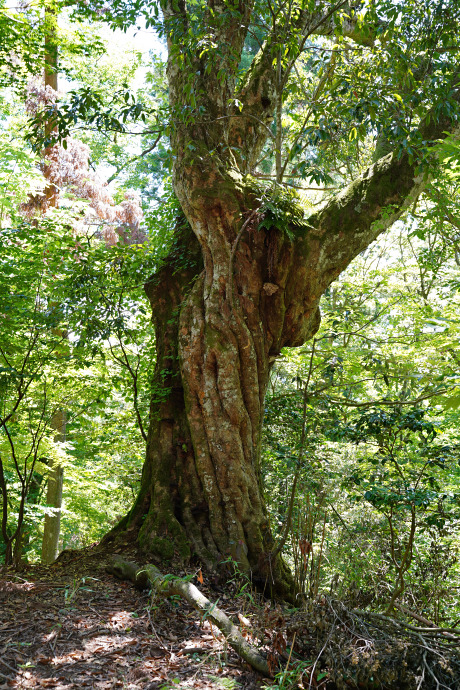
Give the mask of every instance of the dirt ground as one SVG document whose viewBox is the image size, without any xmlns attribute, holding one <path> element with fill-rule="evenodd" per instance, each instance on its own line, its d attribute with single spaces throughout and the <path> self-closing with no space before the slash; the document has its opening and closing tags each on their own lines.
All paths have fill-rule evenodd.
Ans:
<svg viewBox="0 0 460 690">
<path fill-rule="evenodd" d="M 21 571 L 8 571 L 0 576 L 0 688 L 55 688 L 59 690 L 82 688 L 141 690 L 197 689 L 260 690 L 271 683 L 254 672 L 226 645 L 219 631 L 182 600 L 156 600 L 147 592 L 138 592 L 130 582 L 119 581 L 104 571 L 110 554 L 98 548 L 69 554 L 50 567 L 30 567 Z M 219 606 L 237 622 L 242 610 L 242 598 L 233 598 L 230 588 L 207 588 L 205 581 L 200 587 L 212 601 L 219 599 Z M 124 556 L 135 560 L 138 554 L 122 552 Z M 251 615 L 243 604 L 244 614 Z"/>
<path fill-rule="evenodd" d="M 271 681 L 257 674 L 230 648 L 217 628 L 179 597 L 160 598 L 147 591 L 136 590 L 131 582 L 118 580 L 106 572 L 106 567 L 115 553 L 142 566 L 146 562 L 130 543 L 96 545 L 83 551 L 65 552 L 51 567 L 36 566 L 0 573 L 0 690 L 14 688 L 54 688 L 61 690 L 80 688 L 143 690 L 258 690 L 293 687 L 332 690 L 353 688 L 384 688 L 394 690 L 460 690 L 460 631 L 422 628 L 379 614 L 347 609 L 341 602 L 321 596 L 307 608 L 289 609 L 263 600 L 238 573 L 220 582 L 215 575 L 203 576 L 200 570 L 172 573 L 180 576 L 189 575 L 204 594 L 237 623 L 247 639 L 265 652 L 270 666 L 281 675 Z"/>
</svg>

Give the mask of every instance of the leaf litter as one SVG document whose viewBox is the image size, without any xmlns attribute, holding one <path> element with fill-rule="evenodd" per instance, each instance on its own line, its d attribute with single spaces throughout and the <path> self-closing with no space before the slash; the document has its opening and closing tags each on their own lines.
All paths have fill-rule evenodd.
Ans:
<svg viewBox="0 0 460 690">
<path fill-rule="evenodd" d="M 21 571 L 8 571 L 0 576 L 0 690 L 15 688 L 54 688 L 61 690 L 80 688 L 142 690 L 169 690 L 175 688 L 205 690 L 257 690 L 267 685 L 267 680 L 257 675 L 227 646 L 221 632 L 207 620 L 200 620 L 196 611 L 183 601 L 152 598 L 149 593 L 136 591 L 130 583 L 120 582 L 104 571 L 110 551 L 91 546 L 83 552 L 66 552 L 51 567 L 27 566 Z M 211 591 L 210 596 L 216 599 L 220 596 L 220 606 L 227 606 L 228 614 L 249 616 L 248 610 L 238 610 L 235 599 L 228 596 L 228 587 L 221 592 Z M 207 588 L 202 573 L 198 571 L 197 576 L 201 588 Z"/>
</svg>

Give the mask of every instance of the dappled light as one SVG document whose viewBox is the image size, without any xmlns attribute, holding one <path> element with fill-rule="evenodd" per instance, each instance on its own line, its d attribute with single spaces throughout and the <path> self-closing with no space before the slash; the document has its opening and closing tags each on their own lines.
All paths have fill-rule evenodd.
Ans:
<svg viewBox="0 0 460 690">
<path fill-rule="evenodd" d="M 160 688 L 173 679 L 180 687 L 201 689 L 212 688 L 220 679 L 225 687 L 262 687 L 263 681 L 256 682 L 253 672 L 239 668 L 236 656 L 227 647 L 220 631 L 207 620 L 197 616 L 194 610 L 182 602 L 155 599 L 147 592 L 140 594 L 129 586 L 123 585 L 106 574 L 103 563 L 106 553 L 97 552 L 64 569 L 57 564 L 48 570 L 37 568 L 21 575 L 13 575 L 2 580 L 0 584 L 2 655 L 0 662 L 0 687 L 24 688 L 51 687 L 63 690 L 77 687 L 146 689 Z M 244 604 L 225 595 L 225 605 L 235 615 Z"/>
<path fill-rule="evenodd" d="M 89 0 L 70 3 L 59 0 L 0 0 L 0 688 L 121 688 L 125 690 L 317 690 L 457 690 L 460 686 L 460 3 L 456 0 Z"/>
</svg>

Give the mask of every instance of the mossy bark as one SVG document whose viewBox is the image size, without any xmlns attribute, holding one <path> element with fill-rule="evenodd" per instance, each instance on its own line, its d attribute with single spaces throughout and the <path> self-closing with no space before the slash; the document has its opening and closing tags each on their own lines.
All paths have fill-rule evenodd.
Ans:
<svg viewBox="0 0 460 690">
<path fill-rule="evenodd" d="M 167 71 L 171 112 L 171 146 L 174 153 L 174 188 L 189 227 L 178 232 L 178 243 L 162 269 L 147 284 L 157 336 L 157 356 L 147 453 L 139 499 L 122 526 L 139 526 L 140 546 L 164 560 L 195 556 L 210 566 L 230 556 L 260 581 L 286 595 L 292 587 L 289 572 L 276 552 L 261 489 L 259 474 L 261 426 L 270 366 L 283 347 L 302 345 L 319 327 L 319 300 L 325 289 L 355 257 L 399 217 L 425 183 L 408 157 L 389 155 L 376 162 L 361 177 L 306 220 L 303 230 L 294 236 L 281 228 L 268 230 L 260 226 L 263 199 L 246 184 L 267 139 L 277 93 L 277 77 L 274 70 L 273 46 L 279 38 L 276 26 L 242 80 L 237 72 L 253 3 L 237 3 L 230 14 L 216 9 L 204 15 L 219 51 L 189 51 L 190 26 L 186 3 L 167 0 L 162 4 L 169 52 Z M 454 127 L 454 121 L 421 123 L 422 137 L 433 140 Z M 355 41 L 368 42 L 352 24 L 344 23 L 343 31 Z M 316 27 L 314 15 L 300 14 L 302 26 Z"/>
<path fill-rule="evenodd" d="M 178 231 L 176 246 L 160 271 L 145 285 L 151 303 L 157 341 L 157 364 L 153 383 L 149 437 L 140 495 L 125 525 L 138 525 L 140 546 L 163 561 L 187 560 L 194 556 L 210 567 L 231 557 L 261 585 L 267 585 L 286 596 L 292 587 L 289 573 L 280 556 L 272 557 L 275 547 L 264 502 L 259 473 L 261 427 L 270 366 L 283 347 L 301 345 L 316 332 L 320 321 L 318 306 L 321 295 L 347 264 L 400 215 L 421 184 L 406 161 L 396 161 L 390 156 L 379 162 L 319 213 L 307 219 L 295 237 L 281 229 L 261 229 L 258 202 L 244 184 L 244 179 L 214 171 L 214 187 L 202 179 L 203 195 L 183 183 L 181 200 L 189 221 Z M 400 182 L 397 190 L 392 181 L 396 174 Z"/>
<path fill-rule="evenodd" d="M 146 290 L 151 302 L 157 342 L 157 361 L 153 385 L 149 436 L 141 490 L 135 506 L 121 527 L 138 526 L 140 546 L 163 561 L 177 559 L 183 561 L 194 555 L 210 568 L 231 557 L 262 586 L 273 588 L 287 596 L 291 588 L 290 574 L 280 557 L 270 560 L 274 545 L 261 490 L 259 472 L 261 424 L 270 364 L 283 345 L 283 324 L 291 331 L 293 289 L 286 289 L 294 254 L 292 244 L 280 231 L 264 234 L 254 224 L 240 240 L 230 272 L 231 243 L 218 271 L 215 259 L 213 278 L 209 282 L 202 260 L 202 251 L 190 227 L 182 227 L 175 249 L 161 270 L 146 283 Z M 306 336 L 318 326 L 316 305 L 302 326 Z M 263 289 L 278 279 L 280 296 Z M 274 312 L 282 323 L 275 323 Z"/>
</svg>

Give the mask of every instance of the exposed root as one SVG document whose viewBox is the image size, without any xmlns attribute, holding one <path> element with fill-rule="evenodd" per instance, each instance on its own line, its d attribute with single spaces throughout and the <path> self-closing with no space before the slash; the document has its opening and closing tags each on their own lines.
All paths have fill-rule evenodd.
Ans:
<svg viewBox="0 0 460 690">
<path fill-rule="evenodd" d="M 121 579 L 129 579 L 137 586 L 141 588 L 148 586 L 164 596 L 179 595 L 184 598 L 196 609 L 206 614 L 207 618 L 215 624 L 224 635 L 228 643 L 237 653 L 243 659 L 260 673 L 267 677 L 272 677 L 267 660 L 260 652 L 250 645 L 227 615 L 201 593 L 193 584 L 174 577 L 162 575 L 154 565 L 147 565 L 141 568 L 137 564 L 123 560 L 119 557 L 114 557 L 112 561 L 107 567 L 107 571 Z"/>
</svg>

